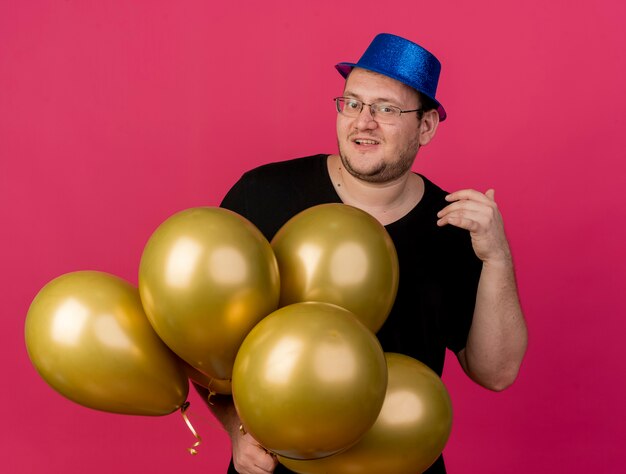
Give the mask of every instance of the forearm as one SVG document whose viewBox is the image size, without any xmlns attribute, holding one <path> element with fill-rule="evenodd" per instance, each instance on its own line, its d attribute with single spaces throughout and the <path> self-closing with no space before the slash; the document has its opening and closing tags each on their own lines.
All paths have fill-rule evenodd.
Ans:
<svg viewBox="0 0 626 474">
<path fill-rule="evenodd" d="M 277 458 L 266 450 L 248 433 L 240 429 L 241 422 L 233 403 L 232 396 L 216 395 L 208 398 L 209 393 L 207 389 L 198 385 L 194 384 L 198 392 L 207 403 L 208 407 L 218 420 L 222 424 L 229 435 L 232 447 L 233 463 L 236 471 L 242 474 L 265 474 L 272 473 L 278 463 Z"/>
<path fill-rule="evenodd" d="M 477 294 L 473 321 L 469 334 L 466 347 L 459 355 L 459 361 L 468 375 L 479 384 L 492 390 L 501 390 L 512 384 L 516 378 L 527 347 L 527 331 L 518 296 L 512 261 L 510 257 L 495 263 L 483 263 Z"/>
<path fill-rule="evenodd" d="M 206 388 L 196 384 L 194 384 L 195 388 L 206 403 L 209 409 L 231 437 L 238 432 L 241 422 L 233 404 L 232 397 L 227 395 L 220 395 L 220 394 L 209 397 L 209 392 Z"/>
</svg>

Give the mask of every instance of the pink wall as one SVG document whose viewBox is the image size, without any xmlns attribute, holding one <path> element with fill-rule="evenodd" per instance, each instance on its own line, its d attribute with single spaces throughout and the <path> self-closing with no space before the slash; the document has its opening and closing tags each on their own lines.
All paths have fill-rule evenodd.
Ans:
<svg viewBox="0 0 626 474">
<path fill-rule="evenodd" d="M 195 206 L 217 204 L 231 183 L 247 168 L 264 162 L 335 150 L 333 97 L 341 91 L 342 81 L 332 66 L 337 61 L 356 59 L 378 31 L 402 34 L 425 45 L 438 55 L 444 64 L 439 96 L 450 115 L 435 141 L 418 156 L 416 168 L 447 188 L 495 186 L 516 258 L 519 283 L 530 330 L 530 348 L 518 382 L 506 392 L 493 395 L 465 379 L 451 358 L 444 377 L 455 406 L 455 425 L 446 453 L 451 473 L 619 472 L 623 464 L 625 361 L 620 344 L 626 330 L 625 277 L 626 214 L 623 204 L 626 95 L 624 86 L 626 5 L 616 0 L 499 2 L 484 0 L 449 2 L 295 1 L 102 1 L 6 0 L 0 4 L 0 188 L 2 323 L 0 352 L 4 358 L 0 470 L 13 473 L 48 472 L 222 472 L 228 458 L 228 441 L 193 395 L 191 415 L 205 441 L 197 458 L 184 452 L 194 441 L 179 414 L 153 418 L 112 415 L 86 409 L 62 398 L 37 375 L 26 354 L 23 333 L 25 315 L 35 293 L 50 279 L 69 271 L 91 269 L 114 273 L 135 283 L 142 247 L 156 226 L 175 211 Z"/>
</svg>

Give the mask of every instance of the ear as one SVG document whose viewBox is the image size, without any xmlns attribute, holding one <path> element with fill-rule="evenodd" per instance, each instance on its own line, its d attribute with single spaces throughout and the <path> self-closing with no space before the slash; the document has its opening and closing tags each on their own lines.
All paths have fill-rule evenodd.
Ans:
<svg viewBox="0 0 626 474">
<path fill-rule="evenodd" d="M 426 145 L 431 141 L 435 135 L 439 122 L 439 115 L 436 109 L 431 109 L 423 114 L 419 127 L 419 143 L 422 147 Z"/>
</svg>

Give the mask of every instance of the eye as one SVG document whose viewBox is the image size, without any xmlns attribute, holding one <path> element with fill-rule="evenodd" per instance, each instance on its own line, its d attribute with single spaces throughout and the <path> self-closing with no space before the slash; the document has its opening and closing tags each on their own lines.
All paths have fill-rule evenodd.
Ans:
<svg viewBox="0 0 626 474">
<path fill-rule="evenodd" d="M 384 104 L 381 104 L 376 107 L 378 113 L 385 115 L 394 115 L 397 108 L 393 106 Z"/>
<path fill-rule="evenodd" d="M 345 99 L 344 102 L 344 107 L 347 109 L 356 110 L 360 109 L 360 102 L 356 100 L 352 99 Z"/>
</svg>

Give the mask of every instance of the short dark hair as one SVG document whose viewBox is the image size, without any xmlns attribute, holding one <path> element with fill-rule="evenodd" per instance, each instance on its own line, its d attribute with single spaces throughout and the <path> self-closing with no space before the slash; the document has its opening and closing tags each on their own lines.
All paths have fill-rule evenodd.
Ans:
<svg viewBox="0 0 626 474">
<path fill-rule="evenodd" d="M 424 113 L 429 111 L 438 109 L 437 103 L 422 93 L 417 91 L 418 98 L 420 102 L 421 106 L 420 110 L 418 112 L 418 116 L 420 120 Z"/>
</svg>

